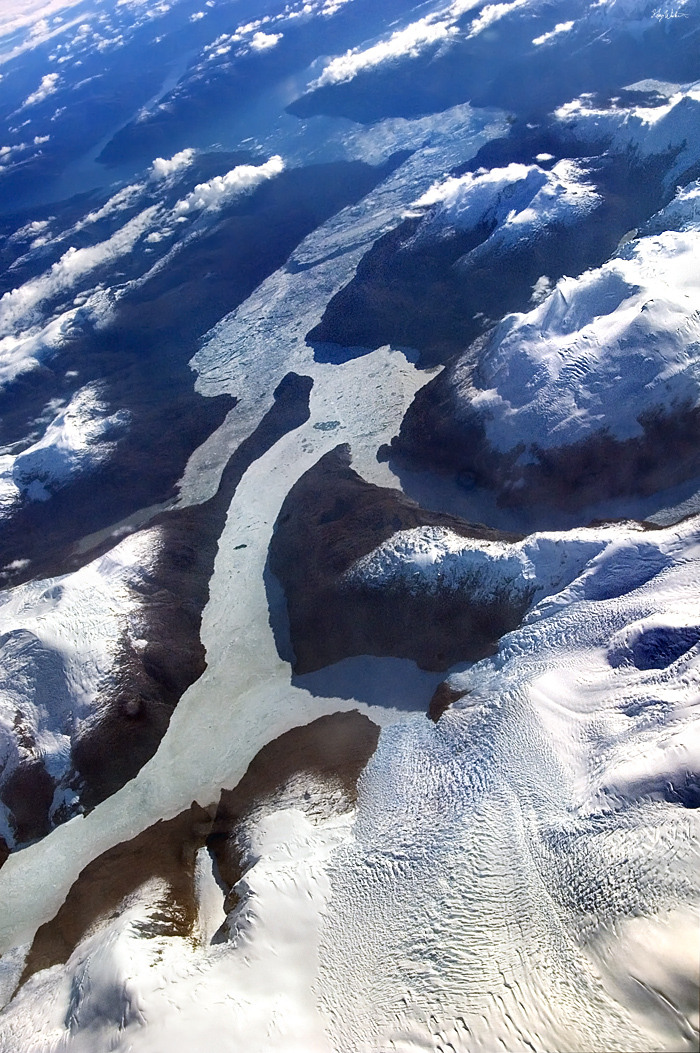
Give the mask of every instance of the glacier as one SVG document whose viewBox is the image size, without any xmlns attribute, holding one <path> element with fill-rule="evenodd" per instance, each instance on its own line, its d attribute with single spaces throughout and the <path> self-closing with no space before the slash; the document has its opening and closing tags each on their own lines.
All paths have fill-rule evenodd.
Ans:
<svg viewBox="0 0 700 1053">
<path fill-rule="evenodd" d="M 518 0 L 502 3 L 327 0 L 289 4 L 36 0 L 0 15 L 0 142 L 0 279 L 0 1052 L 5 1053 L 176 1053 L 209 1048 L 217 1053 L 690 1053 L 697 1049 L 700 862 L 700 445 L 700 142 L 698 134 L 697 0 Z"/>
</svg>

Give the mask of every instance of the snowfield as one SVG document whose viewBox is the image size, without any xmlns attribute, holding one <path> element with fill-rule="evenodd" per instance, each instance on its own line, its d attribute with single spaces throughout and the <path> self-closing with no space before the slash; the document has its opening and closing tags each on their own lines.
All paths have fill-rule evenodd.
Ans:
<svg viewBox="0 0 700 1053">
<path fill-rule="evenodd" d="M 700 83 L 682 86 L 652 82 L 642 82 L 641 87 L 661 96 L 667 96 L 666 104 L 600 107 L 591 95 L 585 94 L 559 107 L 554 115 L 571 134 L 585 141 L 603 143 L 616 152 L 631 150 L 640 158 L 662 157 L 675 154 L 668 167 L 665 182 L 670 190 L 688 167 L 697 161 L 700 154 L 700 137 L 698 118 L 700 111 Z"/>
<path fill-rule="evenodd" d="M 61 782 L 71 769 L 71 743 L 94 714 L 113 667 L 121 636 L 135 637 L 141 583 L 158 549 L 158 531 L 143 532 L 124 539 L 105 555 L 73 573 L 56 578 L 32 581 L 0 594 L 0 653 L 3 677 L 0 681 L 0 756 L 2 760 L 1 786 L 6 785 L 22 764 L 38 760 L 57 784 L 50 817 L 62 806 L 71 806 L 77 794 Z M 0 806 L 0 834 L 11 847 L 16 842 L 13 821 L 4 802 Z"/>
<path fill-rule="evenodd" d="M 451 688 L 465 694 L 433 725 L 420 714 L 386 727 L 361 782 L 356 812 L 309 811 L 312 786 L 254 813 L 244 831 L 247 864 L 225 942 L 208 942 L 223 916 L 221 895 L 200 858 L 198 939 L 152 935 L 153 919 L 167 907 L 168 889 L 147 884 L 79 944 L 66 964 L 35 975 L 8 1008 L 1 1024 L 6 1047 L 87 1051 L 98 1043 L 122 1051 L 188 1050 L 204 1037 L 220 1051 L 376 1051 L 421 1048 L 490 1053 L 495 1038 L 508 1050 L 674 1051 L 695 1049 L 696 1005 L 692 997 L 698 929 L 693 905 L 698 893 L 698 704 L 700 700 L 699 539 L 697 518 L 678 527 L 648 532 L 625 525 L 523 542 L 539 582 L 551 581 L 519 629 L 504 638 L 496 655 L 450 677 Z M 461 557 L 470 566 L 476 556 L 470 546 Z M 551 575 L 555 562 L 567 572 Z"/>
<path fill-rule="evenodd" d="M 698 519 L 678 528 L 641 534 L 621 526 L 569 584 L 538 601 L 520 628 L 503 639 L 497 655 L 448 678 L 451 688 L 465 693 L 434 727 L 418 720 L 385 730 L 363 781 L 354 841 L 333 856 L 333 895 L 324 925 L 323 992 L 336 1049 L 439 1048 L 492 1051 L 496 1042 L 505 1049 L 628 1050 L 693 1049 L 698 1010 L 693 994 L 698 928 L 692 900 L 697 896 L 700 629 L 695 598 L 699 574 Z M 649 638 L 651 609 L 656 639 L 643 661 L 631 642 L 630 658 L 618 660 L 621 642 Z"/>
<path fill-rule="evenodd" d="M 470 540 L 441 527 L 424 527 L 396 532 L 389 540 L 354 564 L 344 576 L 348 582 L 362 584 L 378 589 L 400 584 L 413 592 L 467 589 L 477 603 L 501 593 L 510 596 L 517 602 L 522 598 L 532 602 L 542 593 L 549 594 L 578 575 L 586 564 L 617 537 L 615 528 L 572 531 L 566 534 L 535 534 L 516 544 Z"/>
<path fill-rule="evenodd" d="M 30 0 L 32 18 L 13 0 L 0 18 L 0 90 L 17 94 L 17 126 L 0 147 L 1 179 L 48 172 L 45 205 L 0 223 L 0 259 L 9 261 L 0 302 L 0 397 L 9 410 L 0 455 L 0 523 L 44 522 L 68 504 L 60 543 L 47 539 L 47 566 L 83 567 L 0 592 L 0 1053 L 692 1053 L 699 1048 L 700 835 L 700 86 L 695 41 L 700 0 L 432 1 L 419 9 L 359 0 L 302 0 L 261 13 L 242 0 L 229 27 L 217 2 L 118 0 L 111 15 L 87 0 Z M 115 111 L 102 137 L 50 169 L 71 96 L 96 58 L 125 55 L 137 28 L 168 60 L 135 97 L 131 113 Z M 427 369 L 419 333 L 388 325 L 416 302 L 432 339 L 444 321 L 454 343 Z M 314 341 L 332 302 L 387 317 L 387 330 L 337 326 L 327 344 Z M 356 610 L 368 611 L 366 644 L 386 616 L 400 642 L 365 654 L 320 645 L 351 640 Z M 322 659 L 304 666 L 292 614 L 296 587 L 315 616 L 307 633 Z M 275 576 L 275 544 L 291 519 L 289 550 L 301 569 L 291 586 Z M 147 472 L 183 434 L 189 444 L 157 494 Z M 419 668 L 408 645 L 435 640 L 436 661 Z M 617 57 L 639 82 L 616 86 L 604 63 Z M 111 514 L 110 495 L 126 478 L 133 507 Z M 11 554 L 0 572 L 32 574 L 32 561 Z M 80 195 L 109 156 L 99 190 Z M 325 201 L 324 180 L 348 191 Z M 484 647 L 458 650 L 483 629 Z"/>
<path fill-rule="evenodd" d="M 452 387 L 458 416 L 469 412 L 482 422 L 488 442 L 500 453 L 522 449 L 518 464 L 525 464 L 540 450 L 577 443 L 602 430 L 620 440 L 642 435 L 644 416 L 656 411 L 679 412 L 695 408 L 700 400 L 700 315 L 696 307 L 700 296 L 700 231 L 696 200 L 696 183 L 680 192 L 666 211 L 675 228 L 631 240 L 608 263 L 577 278 L 562 278 L 551 293 L 530 312 L 508 315 L 496 328 L 480 356 L 476 370 L 466 360 L 456 369 Z"/>
<path fill-rule="evenodd" d="M 575 161 L 561 160 L 547 172 L 538 166 L 512 163 L 505 168 L 495 168 L 450 178 L 434 185 L 415 202 L 416 213 L 431 208 L 415 235 L 417 240 L 439 236 L 445 229 L 470 230 L 482 223 L 493 228 L 485 242 L 469 254 L 470 258 L 489 249 L 496 243 L 501 247 L 536 236 L 554 224 L 568 225 L 577 222 L 599 204 L 599 196 L 586 178 L 585 169 Z"/>
<path fill-rule="evenodd" d="M 66 407 L 51 420 L 41 438 L 14 457 L 5 455 L 5 465 L 0 471 L 0 486 L 10 499 L 15 491 L 15 499 L 22 493 L 32 500 L 47 500 L 52 491 L 76 476 L 92 472 L 108 458 L 114 440 L 128 427 L 129 413 L 123 409 L 108 415 L 96 389 L 88 386 L 77 392 Z"/>
</svg>

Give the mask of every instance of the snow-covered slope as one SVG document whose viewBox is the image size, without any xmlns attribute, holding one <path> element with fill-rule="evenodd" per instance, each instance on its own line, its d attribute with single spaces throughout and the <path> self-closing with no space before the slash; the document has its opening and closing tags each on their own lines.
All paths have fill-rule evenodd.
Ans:
<svg viewBox="0 0 700 1053">
<path fill-rule="evenodd" d="M 333 858 L 333 895 L 324 928 L 323 996 L 332 1014 L 334 1049 L 421 1048 L 490 1051 L 494 1049 L 676 1050 L 694 1048 L 697 922 L 692 905 L 698 891 L 698 616 L 698 522 L 677 529 L 643 534 L 621 528 L 568 586 L 535 604 L 523 627 L 504 639 L 497 655 L 449 678 L 455 693 L 466 692 L 434 727 L 418 722 L 385 731 L 364 778 L 354 841 Z M 619 641 L 647 636 L 650 609 L 658 636 L 652 660 L 618 659 Z"/>
<path fill-rule="evenodd" d="M 41 438 L 16 456 L 6 455 L 3 459 L 6 463 L 0 471 L 0 485 L 3 495 L 3 504 L 23 492 L 31 500 L 46 500 L 53 490 L 60 487 L 73 477 L 90 473 L 109 456 L 113 443 L 128 425 L 129 415 L 125 410 L 108 415 L 94 387 L 86 387 L 77 392 L 66 407 L 51 420 Z"/>
<path fill-rule="evenodd" d="M 697 1021 L 693 993 L 698 928 L 693 905 L 698 893 L 698 720 L 700 627 L 696 602 L 700 551 L 697 518 L 677 528 L 648 532 L 623 525 L 525 542 L 531 564 L 549 584 L 521 627 L 504 639 L 497 655 L 449 678 L 455 694 L 464 693 L 435 725 L 418 715 L 384 730 L 360 784 L 357 811 L 328 809 L 310 782 L 263 804 L 236 833 L 247 859 L 225 939 L 210 940 L 223 915 L 206 852 L 198 864 L 199 914 L 194 938 L 165 932 L 162 921 L 174 911 L 167 889 L 147 882 L 83 938 L 66 963 L 35 975 L 10 1005 L 0 1026 L 6 1047 L 90 1051 L 96 1041 L 126 1053 L 188 1050 L 205 1039 L 221 1051 L 341 1052 L 453 1048 L 458 1053 L 491 1053 L 495 1042 L 514 1053 L 525 1049 L 657 1053 L 695 1049 Z M 414 571 L 416 559 L 397 546 L 393 556 Z M 460 558 L 473 567 L 471 547 Z"/>
<path fill-rule="evenodd" d="M 0 748 L 3 768 L 0 777 L 0 834 L 10 846 L 44 833 L 59 811 L 73 811 L 80 797 L 80 785 L 69 786 L 67 781 L 72 769 L 71 747 L 97 713 L 114 670 L 124 637 L 134 637 L 143 586 L 158 548 L 158 531 L 144 532 L 125 538 L 105 555 L 76 572 L 48 580 L 36 580 L 3 593 L 0 602 Z"/>
<path fill-rule="evenodd" d="M 397 532 L 387 541 L 354 564 L 345 575 L 346 581 L 381 589 L 399 584 L 413 592 L 427 591 L 433 593 L 466 589 L 477 604 L 497 594 L 508 595 L 516 604 L 523 599 L 532 602 L 541 595 L 555 591 L 580 573 L 583 566 L 616 537 L 615 530 L 584 529 L 563 534 L 535 534 L 518 543 L 473 540 L 462 537 L 443 527 L 420 527 Z"/>
<path fill-rule="evenodd" d="M 679 187 L 674 197 L 667 206 L 658 213 L 647 223 L 644 232 L 657 234 L 666 231 L 688 231 L 700 229 L 700 180 L 696 180 L 683 187 Z"/>
<path fill-rule="evenodd" d="M 656 105 L 624 105 L 618 97 L 610 105 L 602 106 L 588 93 L 559 107 L 554 115 L 568 133 L 587 142 L 596 143 L 618 152 L 632 150 L 639 159 L 668 156 L 670 162 L 664 178 L 669 191 L 683 173 L 700 159 L 700 83 L 680 86 L 669 94 L 664 83 L 642 82 L 642 89 L 649 92 Z"/>
<path fill-rule="evenodd" d="M 243 1049 L 255 1053 L 332 1053 L 312 990 L 318 966 L 317 947 L 322 914 L 331 890 L 325 872 L 328 856 L 348 835 L 352 814 L 315 821 L 302 806 L 278 810 L 250 828 L 251 847 L 258 859 L 246 874 L 239 890 L 243 901 L 232 922 L 232 940 L 212 946 L 211 937 L 223 920 L 222 893 L 212 872 L 212 861 L 206 849 L 201 850 L 197 927 L 191 938 L 168 934 L 162 921 L 172 915 L 171 891 L 165 882 L 151 881 L 139 889 L 77 947 L 67 964 L 38 974 L 24 986 L 1 1027 L 2 1040 L 23 1049 L 29 1042 L 37 1053 L 48 1053 L 57 1041 L 75 1053 L 92 1053 L 96 1049 L 188 1052 L 205 1046 L 226 1053 Z M 44 1026 L 38 1034 L 32 1025 L 38 1005 L 43 1006 Z M 188 1006 L 184 1014 L 174 1007 Z"/>
<path fill-rule="evenodd" d="M 492 228 L 490 238 L 505 246 L 538 236 L 552 224 L 570 224 L 580 220 L 599 203 L 599 196 L 586 178 L 585 170 L 576 162 L 562 159 L 547 172 L 538 166 L 512 163 L 505 168 L 494 168 L 447 179 L 431 187 L 416 203 L 416 210 L 433 207 L 416 232 L 416 239 L 437 237 L 447 229 L 468 230 L 483 224 Z M 479 251 L 492 247 L 487 240 Z"/>
<path fill-rule="evenodd" d="M 436 384 L 434 413 L 441 417 L 433 427 L 446 436 L 444 458 L 515 501 L 569 501 L 579 505 L 630 493 L 650 493 L 698 474 L 697 440 L 700 397 L 700 231 L 697 212 L 697 184 L 679 191 L 672 203 L 648 224 L 649 233 L 626 242 L 609 262 L 576 278 L 562 278 L 548 295 L 529 312 L 507 315 L 476 351 L 465 354 Z M 409 441 L 418 442 L 419 415 L 413 424 L 409 413 Z"/>
<path fill-rule="evenodd" d="M 616 522 L 558 530 L 551 524 L 592 522 L 591 502 L 613 494 L 651 494 L 700 474 L 700 216 L 697 28 L 700 0 L 432 0 L 418 9 L 398 0 L 330 0 L 178 2 L 32 0 L 45 19 L 31 31 L 22 11 L 0 25 L 3 99 L 0 181 L 45 204 L 0 219 L 0 524 L 6 540 L 0 582 L 34 579 L 0 593 L 0 837 L 0 1053 L 556 1053 L 690 1053 L 697 1048 L 700 630 L 700 521 Z M 310 727 L 337 717 L 371 725 L 351 781 L 302 764 L 284 785 L 268 786 L 296 753 L 308 761 Z M 359 486 L 334 489 L 317 466 L 345 446 Z M 426 472 L 419 479 L 387 444 L 410 426 Z M 308 664 L 303 664 L 290 579 L 310 610 Z M 372 650 L 355 626 L 388 625 L 391 648 Z M 313 592 L 326 567 L 333 590 Z M 459 633 L 488 641 L 466 651 Z"/>
<path fill-rule="evenodd" d="M 696 307 L 700 293 L 700 229 L 661 233 L 628 243 L 610 263 L 577 279 L 562 279 L 550 295 L 530 313 L 507 317 L 498 327 L 479 362 L 470 405 L 485 422 L 487 439 L 501 452 L 518 446 L 546 448 L 576 443 L 603 428 L 619 439 L 642 435 L 644 415 L 662 408 L 668 411 L 694 408 L 700 397 L 700 321 Z"/>
</svg>

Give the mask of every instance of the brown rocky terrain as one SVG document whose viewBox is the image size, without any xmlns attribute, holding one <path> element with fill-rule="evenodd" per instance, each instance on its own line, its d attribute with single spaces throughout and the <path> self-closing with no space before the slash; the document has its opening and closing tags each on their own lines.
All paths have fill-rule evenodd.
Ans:
<svg viewBox="0 0 700 1053">
<path fill-rule="evenodd" d="M 195 857 L 206 844 L 215 862 L 217 877 L 227 896 L 226 910 L 234 908 L 236 899 L 233 889 L 246 868 L 236 833 L 254 809 L 273 809 L 276 797 L 299 775 L 311 777 L 323 797 L 326 786 L 332 811 L 350 808 L 357 797 L 357 781 L 378 743 L 379 727 L 356 711 L 329 714 L 288 732 L 265 746 L 255 757 L 237 787 L 222 792 L 219 803 L 206 808 L 195 804 L 171 820 L 158 822 L 131 839 L 104 852 L 83 869 L 56 916 L 37 930 L 20 979 L 20 986 L 38 971 L 66 962 L 84 937 L 122 912 L 128 899 L 154 877 L 166 883 L 168 894 L 153 920 L 153 934 L 195 938 L 198 911 L 195 887 Z"/>
<path fill-rule="evenodd" d="M 604 500 L 625 497 L 645 497 L 700 476 L 700 408 L 687 404 L 676 406 L 672 412 L 660 408 L 641 417 L 642 435 L 620 440 L 604 427 L 592 433 L 587 439 L 569 445 L 528 448 L 528 463 L 516 464 L 525 447 L 521 445 L 502 454 L 492 448 L 487 439 L 482 422 L 461 397 L 458 401 L 454 385 L 454 367 L 449 367 L 418 392 L 404 418 L 399 433 L 385 453 L 400 466 L 416 470 L 436 470 L 467 484 L 495 490 L 499 504 L 515 508 L 529 505 L 579 511 Z M 479 352 L 478 341 L 468 354 L 476 358 Z"/>
<path fill-rule="evenodd" d="M 298 775 L 310 777 L 314 788 L 303 791 L 306 803 L 323 808 L 328 807 L 327 792 L 332 792 L 332 810 L 348 810 L 357 798 L 357 780 L 375 750 L 379 736 L 379 727 L 355 710 L 323 716 L 307 725 L 295 728 L 269 743 L 254 758 L 244 776 L 233 790 L 223 790 L 207 845 L 216 862 L 219 879 L 226 892 L 225 910 L 229 912 L 238 902 L 234 888 L 245 871 L 245 853 L 236 833 L 241 824 L 257 808 L 271 808 Z M 326 800 L 310 800 L 319 795 Z"/>
<path fill-rule="evenodd" d="M 295 673 L 306 673 L 354 655 L 365 654 L 413 659 L 421 668 L 440 671 L 461 660 L 475 660 L 493 652 L 501 635 L 518 625 L 525 608 L 507 595 L 493 597 L 488 603 L 476 604 L 464 590 L 430 593 L 398 587 L 377 589 L 344 580 L 344 574 L 354 563 L 397 532 L 421 526 L 443 526 L 466 538 L 517 541 L 519 536 L 498 531 L 445 514 L 424 509 L 398 491 L 369 484 L 350 468 L 350 447 L 342 444 L 325 456 L 293 486 L 282 507 L 269 550 L 269 568 L 281 583 L 286 596 Z"/>
<path fill-rule="evenodd" d="M 204 504 L 163 512 L 144 528 L 156 536 L 156 556 L 149 569 L 143 568 L 132 587 L 138 591 L 138 613 L 133 626 L 122 634 L 112 668 L 103 685 L 96 709 L 74 732 L 71 751 L 72 767 L 62 783 L 77 793 L 77 802 L 50 815 L 56 785 L 30 742 L 24 760 L 2 787 L 0 798 L 7 805 L 19 844 L 44 836 L 56 824 L 110 796 L 134 776 L 155 753 L 181 695 L 205 670 L 205 653 L 200 638 L 201 615 L 209 595 L 209 582 L 229 505 L 245 470 L 283 435 L 309 418 L 308 400 L 313 381 L 290 372 L 275 390 L 275 402 L 252 435 L 239 446 L 226 465 L 217 494 Z M 92 550 L 66 558 L 63 570 L 74 570 L 96 558 L 115 544 L 111 537 Z M 134 634 L 140 642 L 137 649 L 131 641 Z"/>
</svg>

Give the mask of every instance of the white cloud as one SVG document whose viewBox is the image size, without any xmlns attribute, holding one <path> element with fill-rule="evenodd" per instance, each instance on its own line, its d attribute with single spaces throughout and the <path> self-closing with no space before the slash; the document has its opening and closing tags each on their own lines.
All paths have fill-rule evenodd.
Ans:
<svg viewBox="0 0 700 1053">
<path fill-rule="evenodd" d="M 49 16 L 59 11 L 65 11 L 81 2 L 81 0 L 4 0 L 0 12 L 0 36 L 14 34 L 25 28 L 30 27 L 32 34 L 39 35 L 48 24 L 47 20 Z"/>
<path fill-rule="evenodd" d="M 479 0 L 454 0 L 450 7 L 448 12 L 450 20 L 455 20 L 478 5 Z"/>
<path fill-rule="evenodd" d="M 5 293 L 0 300 L 0 336 L 14 336 L 18 329 L 27 329 L 37 321 L 36 309 L 42 302 L 70 291 L 82 277 L 99 267 L 133 250 L 137 240 L 152 226 L 160 206 L 151 206 L 132 219 L 106 241 L 81 249 L 71 248 L 45 273 L 14 290 Z"/>
<path fill-rule="evenodd" d="M 325 0 L 325 1 L 319 10 L 320 15 L 328 17 L 333 15 L 346 3 L 350 0 Z M 307 13 L 305 8 L 311 5 L 305 5 L 302 9 L 302 13 Z"/>
<path fill-rule="evenodd" d="M 173 231 L 164 229 L 154 232 L 163 218 L 162 206 L 154 205 L 145 209 L 126 223 L 109 238 L 97 244 L 79 249 L 71 246 L 47 271 L 0 297 L 0 384 L 8 382 L 21 373 L 33 368 L 66 340 L 79 319 L 86 316 L 99 320 L 109 317 L 118 290 L 105 290 L 98 285 L 89 292 L 81 291 L 66 310 L 66 299 L 84 289 L 86 276 L 133 251 L 139 239 L 153 233 L 168 237 Z M 262 165 L 241 165 L 226 174 L 196 186 L 194 191 L 178 203 L 171 217 L 183 219 L 186 215 L 203 210 L 214 211 L 230 200 L 280 173 L 285 166 L 280 156 L 274 156 Z M 121 189 L 100 208 L 89 214 L 77 224 L 74 230 L 79 230 L 100 219 L 132 205 L 143 190 L 143 184 L 132 184 Z M 35 224 L 25 230 L 27 237 L 42 233 L 44 225 Z M 53 318 L 45 316 L 48 304 L 52 312 L 61 311 Z"/>
<path fill-rule="evenodd" d="M 268 34 L 259 31 L 255 33 L 250 42 L 250 49 L 258 51 L 266 50 L 275 46 L 282 38 L 283 34 Z"/>
<path fill-rule="evenodd" d="M 235 53 L 239 56 L 244 55 L 250 50 L 257 51 L 263 51 L 274 47 L 283 37 L 283 33 L 267 33 L 260 27 L 269 26 L 273 23 L 293 16 L 285 14 L 273 17 L 267 16 L 238 26 L 234 33 L 223 33 L 202 49 L 206 61 L 213 62 L 218 58 L 228 55 L 236 43 L 240 43 L 244 46 Z"/>
<path fill-rule="evenodd" d="M 78 35 L 73 41 L 69 41 L 70 46 L 96 48 L 100 51 L 119 46 L 124 42 L 121 35 L 101 40 L 95 35 L 89 42 L 86 32 L 81 27 L 90 22 L 101 26 L 104 32 L 112 30 L 111 21 L 115 7 L 120 11 L 126 8 L 131 14 L 131 23 L 128 28 L 128 33 L 133 33 L 134 29 L 167 13 L 175 5 L 149 0 L 121 0 L 117 3 L 86 5 L 86 0 L 0 0 L 0 65 L 5 63 L 60 36 L 66 38 L 68 31 L 78 29 Z M 74 17 L 58 18 L 52 17 L 58 11 L 65 12 L 67 16 L 79 5 L 80 11 Z M 69 45 L 58 45 L 54 59 L 61 48 Z M 72 56 L 63 56 L 57 61 L 68 60 Z M 96 10 L 85 10 L 87 5 Z M 110 8 L 108 12 L 100 8 Z"/>
<path fill-rule="evenodd" d="M 15 243 L 23 241 L 28 241 L 34 238 L 43 232 L 49 227 L 49 220 L 34 220 L 19 228 L 9 239 L 10 243 Z"/>
<path fill-rule="evenodd" d="M 17 154 L 26 151 L 29 147 L 28 143 L 23 142 L 11 145 L 7 145 L 0 147 L 0 161 L 5 162 L 11 162 Z"/>
<path fill-rule="evenodd" d="M 36 104 L 42 101 L 57 90 L 59 76 L 56 72 L 44 75 L 38 88 L 26 98 L 21 108 L 25 108 Z"/>
<path fill-rule="evenodd" d="M 149 244 L 156 244 L 173 235 L 173 228 L 166 228 L 161 230 L 152 232 L 146 236 L 145 241 Z"/>
<path fill-rule="evenodd" d="M 205 183 L 197 184 L 192 192 L 176 204 L 174 211 L 177 216 L 183 217 L 192 212 L 202 210 L 215 210 L 234 198 L 253 189 L 265 181 L 281 173 L 284 168 L 284 163 L 280 155 L 275 155 L 260 166 L 246 165 L 238 166 L 222 176 L 217 176 Z"/>
<path fill-rule="evenodd" d="M 515 10 L 530 3 L 530 0 L 514 0 L 510 3 L 498 4 L 490 4 L 484 7 L 481 11 L 478 18 L 473 22 L 468 33 L 468 37 L 473 37 L 481 33 L 490 26 Z"/>
<path fill-rule="evenodd" d="M 170 159 L 159 157 L 154 160 L 151 167 L 150 178 L 155 180 L 167 178 L 177 171 L 191 164 L 195 153 L 194 148 L 186 148 L 173 155 Z"/>
<path fill-rule="evenodd" d="M 16 335 L 7 335 L 0 338 L 0 387 L 9 383 L 19 375 L 35 369 L 44 360 L 51 357 L 55 350 L 64 344 L 74 330 L 80 319 L 84 320 L 89 318 L 93 325 L 103 325 L 111 315 L 113 304 L 110 294 L 98 288 L 79 306 L 73 306 L 44 325 L 29 329 Z"/>
<path fill-rule="evenodd" d="M 30 31 L 30 37 L 39 37 L 43 39 L 50 30 L 49 23 L 45 18 L 41 18 L 32 25 Z"/>
<path fill-rule="evenodd" d="M 554 29 L 538 37 L 533 39 L 532 43 L 537 46 L 545 43 L 564 33 L 569 32 L 575 24 L 573 20 L 568 22 L 560 23 L 555 26 Z"/>
<path fill-rule="evenodd" d="M 193 13 L 190 17 L 190 22 L 195 22 L 200 20 L 205 17 L 205 11 L 199 11 Z"/>
<path fill-rule="evenodd" d="M 0 6 L 0 64 L 5 62 L 48 41 L 80 21 L 80 16 L 67 23 L 63 21 L 58 24 L 55 19 L 52 27 L 47 18 L 57 10 L 67 10 L 83 0 L 4 0 Z M 19 37 L 21 42 L 17 43 Z"/>
<path fill-rule="evenodd" d="M 552 280 L 546 275 L 542 275 L 537 279 L 532 288 L 532 294 L 530 298 L 530 302 L 538 306 L 552 291 Z"/>
<path fill-rule="evenodd" d="M 389 38 L 364 49 L 358 48 L 352 49 L 341 56 L 331 59 L 319 78 L 310 85 L 312 89 L 328 84 L 339 83 L 351 80 L 361 71 L 406 57 L 415 57 L 430 46 L 458 35 L 457 21 L 468 11 L 477 6 L 479 0 L 454 0 L 449 6 L 412 23 L 400 30 L 395 31 Z M 324 14 L 334 13 L 340 3 L 329 0 L 320 12 Z M 302 12 L 314 10 L 306 4 Z M 518 3 L 527 1 L 517 0 Z"/>
<path fill-rule="evenodd" d="M 142 184 L 131 184 L 121 189 L 108 200 L 101 208 L 89 213 L 75 225 L 74 230 L 79 231 L 86 226 L 102 219 L 113 213 L 129 207 L 144 189 Z"/>
<path fill-rule="evenodd" d="M 326 66 L 319 78 L 309 86 L 313 88 L 349 81 L 361 71 L 404 57 L 414 57 L 427 47 L 454 35 L 457 31 L 450 21 L 436 21 L 434 16 L 427 16 L 395 32 L 386 40 L 380 42 L 365 50 L 353 49 L 334 59 Z"/>
<path fill-rule="evenodd" d="M 122 33 L 110 38 L 102 38 L 96 46 L 98 51 L 103 52 L 111 48 L 121 47 L 124 43 L 124 37 Z"/>
</svg>

